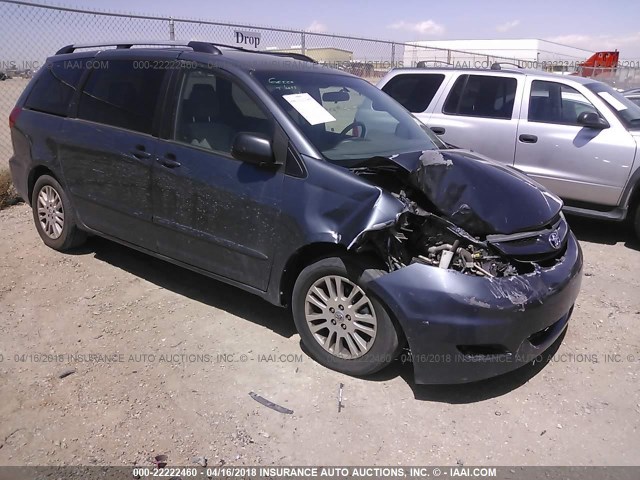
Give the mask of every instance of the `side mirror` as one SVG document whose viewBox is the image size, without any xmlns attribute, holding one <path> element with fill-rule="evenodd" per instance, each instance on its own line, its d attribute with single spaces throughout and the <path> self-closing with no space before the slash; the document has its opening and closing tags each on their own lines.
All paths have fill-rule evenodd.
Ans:
<svg viewBox="0 0 640 480">
<path fill-rule="evenodd" d="M 589 128 L 600 129 L 605 129 L 610 127 L 609 123 L 604 119 L 594 112 L 583 112 L 578 115 L 577 119 L 577 123 L 584 126 Z"/>
<path fill-rule="evenodd" d="M 275 165 L 276 163 L 270 139 L 265 136 L 256 133 L 240 132 L 235 136 L 232 147 L 231 154 L 235 159 L 260 166 L 268 166 Z"/>
</svg>

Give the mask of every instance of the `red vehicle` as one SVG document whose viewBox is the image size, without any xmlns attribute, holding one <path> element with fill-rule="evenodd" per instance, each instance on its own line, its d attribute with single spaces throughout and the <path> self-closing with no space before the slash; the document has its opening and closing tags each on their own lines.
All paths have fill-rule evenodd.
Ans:
<svg viewBox="0 0 640 480">
<path fill-rule="evenodd" d="M 584 77 L 593 77 L 605 73 L 614 71 L 614 69 L 618 67 L 619 55 L 619 51 L 615 50 L 616 51 L 605 51 L 597 52 L 590 57 L 585 62 L 578 64 L 578 66 L 576 74 Z"/>
</svg>

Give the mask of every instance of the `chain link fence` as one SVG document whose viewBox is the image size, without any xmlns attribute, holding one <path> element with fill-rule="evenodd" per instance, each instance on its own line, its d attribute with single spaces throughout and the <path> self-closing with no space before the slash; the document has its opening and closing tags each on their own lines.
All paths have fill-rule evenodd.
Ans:
<svg viewBox="0 0 640 480">
<path fill-rule="evenodd" d="M 0 124 L 0 168 L 5 165 L 12 150 L 6 118 L 29 80 L 46 59 L 62 46 L 75 43 L 147 40 L 161 41 L 174 39 L 185 40 L 194 39 L 238 46 L 253 49 L 306 54 L 320 63 L 360 76 L 374 83 L 391 69 L 397 67 L 452 65 L 489 68 L 493 63 L 506 63 L 526 67 L 535 67 L 530 60 L 454 50 L 438 49 L 414 44 L 251 25 L 232 24 L 206 20 L 175 18 L 80 9 L 34 3 L 27 1 L 0 0 L 0 16 L 3 20 L 3 40 L 0 44 L 0 85 L 0 118 L 6 119 Z"/>
<path fill-rule="evenodd" d="M 22 1 L 0 0 L 0 17 L 5 27 L 0 45 L 0 77 L 7 78 L 0 82 L 0 118 L 6 119 L 29 80 L 46 59 L 62 46 L 75 43 L 94 43 L 114 41 L 193 39 L 234 45 L 254 49 L 306 54 L 323 64 L 349 72 L 375 82 L 392 68 L 417 65 L 418 57 L 413 58 L 406 52 L 418 50 L 427 53 L 420 56 L 420 61 L 443 60 L 456 61 L 519 63 L 518 59 L 497 57 L 423 47 L 394 42 L 260 26 L 222 23 L 217 21 L 163 17 L 71 8 Z M 0 126 L 0 167 L 6 164 L 12 151 L 8 125 L 5 120 Z"/>
</svg>

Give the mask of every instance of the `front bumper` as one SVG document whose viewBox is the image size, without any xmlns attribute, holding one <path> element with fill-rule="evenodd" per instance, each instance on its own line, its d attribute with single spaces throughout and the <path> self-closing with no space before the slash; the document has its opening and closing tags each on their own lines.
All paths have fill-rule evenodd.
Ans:
<svg viewBox="0 0 640 480">
<path fill-rule="evenodd" d="M 367 288 L 381 299 L 402 326 L 412 352 L 415 382 L 419 384 L 465 383 L 488 378 L 516 369 L 532 361 L 550 347 L 565 329 L 581 285 L 583 260 L 580 247 L 573 234 L 569 233 L 565 254 L 553 267 L 537 269 L 534 273 L 510 277 L 488 279 L 420 264 L 414 264 L 372 280 Z"/>
</svg>

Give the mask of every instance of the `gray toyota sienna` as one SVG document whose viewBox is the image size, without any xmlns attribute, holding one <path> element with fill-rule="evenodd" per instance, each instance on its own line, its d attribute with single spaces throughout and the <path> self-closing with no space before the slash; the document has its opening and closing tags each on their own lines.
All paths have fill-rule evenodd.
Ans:
<svg viewBox="0 0 640 480">
<path fill-rule="evenodd" d="M 137 49 L 131 41 L 115 45 L 70 45 L 57 51 L 29 84 L 9 117 L 15 155 L 9 161 L 16 189 L 32 207 L 35 226 L 45 245 L 63 251 L 77 246 L 93 233 L 254 293 L 276 305 L 289 306 L 306 351 L 322 365 L 350 375 L 367 375 L 386 367 L 407 346 L 411 351 L 416 383 L 471 382 L 504 373 L 532 361 L 551 346 L 566 329 L 581 285 L 582 253 L 561 212 L 563 202 L 540 185 L 511 168 L 469 151 L 448 148 L 396 101 L 362 79 L 319 65 L 303 55 L 250 51 L 202 42 L 176 42 Z M 369 109 L 367 123 L 355 119 L 361 109 Z"/>
</svg>

